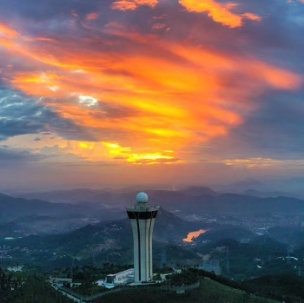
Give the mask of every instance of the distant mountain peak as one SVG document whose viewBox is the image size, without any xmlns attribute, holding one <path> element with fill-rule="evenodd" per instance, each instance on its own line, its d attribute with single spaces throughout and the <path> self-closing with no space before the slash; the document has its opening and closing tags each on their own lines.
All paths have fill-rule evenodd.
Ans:
<svg viewBox="0 0 304 303">
<path fill-rule="evenodd" d="M 203 186 L 191 186 L 181 190 L 181 191 L 188 194 L 189 195 L 193 196 L 206 195 L 210 195 L 214 196 L 219 194 L 218 193 L 207 187 Z"/>
</svg>

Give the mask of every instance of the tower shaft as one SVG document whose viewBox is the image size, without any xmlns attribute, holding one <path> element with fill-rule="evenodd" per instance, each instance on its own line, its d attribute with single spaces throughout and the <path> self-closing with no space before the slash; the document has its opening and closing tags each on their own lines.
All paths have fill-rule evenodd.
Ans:
<svg viewBox="0 0 304 303">
<path fill-rule="evenodd" d="M 135 282 L 151 281 L 153 277 L 152 247 L 152 242 L 153 232 L 155 221 L 158 211 L 158 207 L 145 206 L 140 208 L 136 206 L 133 208 L 127 208 L 128 216 L 130 220 L 133 234 L 134 252 L 134 268 Z"/>
</svg>

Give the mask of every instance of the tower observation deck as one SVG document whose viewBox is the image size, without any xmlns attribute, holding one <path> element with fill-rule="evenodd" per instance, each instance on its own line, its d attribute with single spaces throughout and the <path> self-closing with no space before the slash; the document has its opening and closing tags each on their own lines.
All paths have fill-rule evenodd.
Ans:
<svg viewBox="0 0 304 303">
<path fill-rule="evenodd" d="M 127 213 L 130 220 L 133 233 L 134 251 L 134 278 L 135 282 L 151 281 L 153 278 L 152 255 L 152 239 L 155 220 L 160 206 L 152 206 L 148 204 L 148 198 L 147 194 L 143 193 L 139 193 L 136 198 L 137 201 L 134 207 L 126 208 Z"/>
</svg>

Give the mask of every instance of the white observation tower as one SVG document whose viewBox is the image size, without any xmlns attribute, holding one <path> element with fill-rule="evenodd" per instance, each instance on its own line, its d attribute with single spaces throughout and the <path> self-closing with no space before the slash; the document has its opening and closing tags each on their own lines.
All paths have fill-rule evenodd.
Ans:
<svg viewBox="0 0 304 303">
<path fill-rule="evenodd" d="M 141 192 L 136 197 L 137 202 L 134 206 L 130 208 L 126 208 L 131 224 L 133 233 L 134 249 L 134 282 L 152 281 L 153 277 L 152 258 L 152 237 L 155 220 L 160 206 L 152 206 L 148 204 L 148 194 Z"/>
</svg>

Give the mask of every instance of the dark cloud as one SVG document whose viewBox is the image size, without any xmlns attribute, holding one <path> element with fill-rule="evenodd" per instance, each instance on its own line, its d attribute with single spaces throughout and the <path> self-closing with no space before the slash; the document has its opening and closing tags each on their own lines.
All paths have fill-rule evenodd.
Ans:
<svg viewBox="0 0 304 303">
<path fill-rule="evenodd" d="M 99 11 L 101 7 L 109 6 L 112 1 L 110 0 L 91 0 L 87 2 L 80 0 L 68 0 L 64 1 L 58 0 L 29 0 L 25 1 L 13 0 L 9 1 L 1 0 L 0 3 L 2 16 L 16 16 L 30 19 L 34 19 L 38 21 L 52 19 L 55 17 L 59 17 L 63 18 L 70 14 L 74 12 L 80 15 L 85 15 L 95 11 Z"/>
<path fill-rule="evenodd" d="M 251 141 L 251 146 L 255 146 L 262 150 L 267 150 L 269 154 L 274 154 L 278 157 L 286 157 L 286 155 L 299 157 L 303 157 L 304 147 L 304 112 L 303 95 L 297 94 L 286 94 L 282 93 L 274 96 L 268 96 L 269 100 L 264 105 L 260 111 L 252 115 L 248 120 L 245 125 L 236 132 L 237 135 L 244 138 L 248 137 L 247 144 Z"/>
<path fill-rule="evenodd" d="M 54 132 L 67 139 L 73 139 L 86 140 L 88 141 L 95 139 L 83 129 L 75 124 L 71 121 L 63 118 L 49 107 L 44 106 L 36 101 L 18 93 L 17 91 L 2 90 L 0 93 L 0 140 L 4 140 L 10 137 L 28 134 L 37 134 L 48 131 Z"/>
<path fill-rule="evenodd" d="M 158 34 L 162 39 L 189 42 L 206 47 L 240 55 L 245 54 L 253 54 L 283 64 L 287 61 L 296 68 L 299 60 L 303 55 L 304 40 L 299 38 L 304 31 L 300 19 L 304 12 L 304 6 L 300 3 L 291 4 L 286 1 L 274 0 L 265 1 L 237 0 L 233 1 L 241 5 L 232 10 L 240 14 L 248 11 L 261 17 L 262 21 L 258 22 L 245 19 L 243 26 L 232 30 L 228 27 L 214 21 L 205 13 L 189 13 L 176 0 L 166 1 L 160 0 L 158 5 L 153 9 L 146 6 L 142 6 L 136 10 L 123 12 L 111 9 L 111 5 L 115 0 L 92 0 L 86 3 L 81 0 L 52 0 L 29 0 L 25 2 L 0 0 L 0 16 L 7 24 L 11 24 L 13 14 L 14 26 L 19 23 L 20 31 L 31 36 L 52 37 L 62 42 L 69 41 L 75 41 L 73 49 L 82 48 L 85 39 L 86 48 L 99 49 L 104 53 L 111 44 L 109 51 L 113 51 L 113 45 L 117 45 L 118 52 L 123 53 L 130 51 L 140 53 L 149 52 L 149 48 L 143 48 L 139 43 L 135 45 L 133 40 L 129 48 L 125 41 L 123 50 L 119 41 L 122 37 L 117 38 L 110 34 L 106 34 L 105 31 L 110 23 L 118 23 L 124 25 L 129 32 L 135 29 L 144 34 Z M 92 12 L 96 13 L 101 17 L 90 23 L 85 22 L 87 15 Z M 153 30 L 155 24 L 159 23 L 159 17 L 165 25 L 163 32 Z M 36 41 L 37 47 L 45 47 L 45 41 Z M 292 52 L 292 57 L 288 54 L 284 51 Z M 46 46 L 51 50 L 52 44 Z M 231 1 L 216 1 L 218 2 L 231 2 Z M 290 60 L 285 60 L 288 55 Z M 82 38 L 81 43 L 77 45 Z"/>
<path fill-rule="evenodd" d="M 304 23 L 302 19 L 304 12 L 304 5 L 296 1 L 292 4 L 285 1 L 278 1 L 274 0 L 265 2 L 263 4 L 258 1 L 250 1 L 246 0 L 245 3 L 251 10 L 253 5 L 257 11 L 258 7 L 263 21 L 254 23 L 248 23 L 238 32 L 240 41 L 246 41 L 246 45 L 247 51 L 261 56 L 271 62 L 279 63 L 283 66 L 292 66 L 296 69 L 299 63 L 302 65 L 303 61 L 303 51 L 304 43 L 303 39 L 299 39 L 303 32 Z M 302 72 L 303 68 L 300 67 L 297 69 Z"/>
<path fill-rule="evenodd" d="M 286 1 L 274 0 L 264 1 L 260 0 L 254 1 L 249 0 L 233 1 L 241 4 L 232 11 L 240 13 L 249 12 L 258 15 L 263 19 L 259 22 L 244 20 L 243 26 L 232 30 L 228 27 L 214 21 L 205 13 L 189 13 L 176 1 L 162 1 L 153 9 L 143 6 L 137 10 L 124 12 L 111 10 L 112 0 L 99 1 L 95 0 L 85 3 L 81 0 L 40 0 L 29 0 L 25 2 L 0 0 L 1 13 L 4 19 L 14 15 L 30 35 L 53 35 L 63 42 L 68 35 L 70 42 L 74 40 L 73 49 L 75 53 L 84 47 L 79 41 L 84 41 L 86 49 L 99 50 L 106 54 L 115 52 L 120 56 L 143 54 L 147 56 L 160 56 L 165 59 L 180 61 L 179 57 L 174 58 L 172 53 L 155 46 L 131 39 L 127 36 L 114 36 L 106 25 L 112 22 L 120 23 L 126 27 L 125 32 L 136 30 L 144 34 L 156 34 L 166 41 L 185 42 L 233 55 L 235 58 L 254 57 L 277 66 L 303 73 L 304 61 L 303 54 L 304 40 L 299 38 L 303 31 L 303 25 L 298 17 L 304 14 L 304 6 L 296 1 L 292 4 Z M 215 147 L 227 141 L 227 152 L 230 146 L 239 146 L 239 152 L 243 152 L 247 155 L 273 151 L 277 153 L 290 150 L 297 147 L 301 149 L 301 117 L 297 123 L 289 118 L 297 110 L 299 95 L 285 94 L 289 102 L 277 101 L 283 97 L 276 96 L 274 101 L 271 95 L 258 97 L 256 101 L 262 109 L 245 118 L 245 124 L 233 130 L 228 138 L 222 138 L 215 142 Z M 67 138 L 79 138 L 93 140 L 84 129 L 61 117 L 51 109 L 32 101 L 20 103 L 8 101 L 13 105 L 6 108 L 0 123 L 2 138 L 19 134 L 37 133 L 51 129 Z M 111 105 L 99 101 L 99 104 L 91 108 L 89 114 L 93 117 L 103 119 L 122 119 L 140 114 L 131 108 Z M 230 72 L 227 86 L 248 86 L 239 74 L 232 77 Z M 113 133 L 104 129 L 91 129 L 89 134 L 103 133 L 105 138 L 116 138 Z M 154 32 L 153 25 L 160 20 L 171 30 Z M 87 14 L 95 12 L 101 17 L 89 24 L 84 23 Z M 276 130 L 280 130 L 280 140 L 277 140 Z M 123 74 L 124 70 L 116 70 L 117 73 Z M 229 1 L 218 0 L 217 2 L 228 3 Z M 43 45 L 51 49 L 52 45 Z M 41 46 L 36 40 L 37 48 Z"/>
<path fill-rule="evenodd" d="M 102 17 L 94 21 L 98 33 L 105 24 L 112 22 L 115 18 L 116 11 L 111 10 L 112 0 L 92 0 L 85 2 L 82 0 L 68 0 L 64 1 L 58 0 L 43 0 L 39 1 L 33 0 L 24 1 L 14 0 L 8 2 L 4 0 L 0 0 L 0 20 L 5 22 L 5 24 L 11 25 L 16 31 L 21 31 L 26 35 L 30 37 L 36 36 L 57 38 L 64 41 L 65 37 L 69 37 L 69 40 L 76 39 L 81 36 L 85 37 L 88 33 L 92 33 L 91 21 L 87 20 L 88 15 L 94 13 Z M 71 31 L 74 34 L 71 36 Z"/>
<path fill-rule="evenodd" d="M 1 168 L 10 167 L 17 167 L 21 165 L 22 164 L 26 164 L 32 161 L 35 161 L 40 160 L 45 158 L 45 156 L 40 154 L 35 154 L 27 150 L 23 150 L 13 149 L 7 147 L 5 148 L 1 148 L 0 146 L 0 166 Z"/>
<path fill-rule="evenodd" d="M 304 150 L 304 114 L 303 91 L 296 93 L 275 93 L 262 95 L 259 110 L 250 113 L 245 119 L 245 123 L 232 130 L 230 134 L 226 137 L 217 138 L 209 142 L 208 146 L 203 148 L 205 152 L 216 154 L 222 158 L 257 158 L 292 159 L 299 159 L 303 158 Z"/>
</svg>

